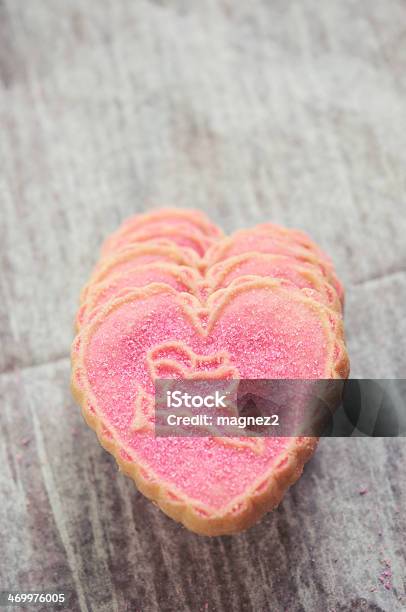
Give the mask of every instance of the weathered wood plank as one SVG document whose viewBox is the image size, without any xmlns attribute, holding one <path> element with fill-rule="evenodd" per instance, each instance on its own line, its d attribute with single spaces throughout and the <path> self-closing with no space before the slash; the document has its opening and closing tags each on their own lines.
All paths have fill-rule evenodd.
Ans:
<svg viewBox="0 0 406 612">
<path fill-rule="evenodd" d="M 69 2 L 4 0 L 0 4 L 0 363 L 1 423 L 0 588 L 34 588 L 66 585 L 75 591 L 74 610 L 290 610 L 405 610 L 405 517 L 404 440 L 327 440 L 279 509 L 246 534 L 209 540 L 189 533 L 149 504 L 121 474 L 84 424 L 69 394 L 69 348 L 78 292 L 96 260 L 100 242 L 125 216 L 161 202 L 202 208 L 228 231 L 268 219 L 307 230 L 332 256 L 347 288 L 346 320 L 354 376 L 405 377 L 406 225 L 405 201 L 406 125 L 405 4 L 399 0 L 380 2 L 263 2 L 182 2 L 73 0 Z M 379 581 L 386 557 L 392 562 L 394 588 L 386 590 Z M 358 494 L 364 484 L 369 493 Z"/>
</svg>

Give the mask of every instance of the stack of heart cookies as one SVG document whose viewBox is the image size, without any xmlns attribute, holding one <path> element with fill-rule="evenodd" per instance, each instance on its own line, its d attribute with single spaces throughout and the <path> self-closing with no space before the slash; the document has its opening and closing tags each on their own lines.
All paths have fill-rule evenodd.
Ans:
<svg viewBox="0 0 406 612">
<path fill-rule="evenodd" d="M 134 479 L 139 489 L 169 515 L 197 533 L 211 535 L 236 532 L 246 528 L 279 502 L 287 488 L 300 476 L 304 464 L 314 450 L 317 439 L 300 436 L 289 438 L 156 437 L 154 430 L 154 382 L 158 378 L 201 379 L 267 378 L 300 379 L 347 378 L 349 369 L 342 320 L 343 290 L 330 259 L 302 232 L 267 223 L 226 236 L 201 211 L 162 209 L 130 218 L 103 245 L 100 259 L 82 293 L 76 320 L 78 333 L 72 348 L 72 389 L 88 424 L 95 429 L 103 446 L 115 456 L 122 470 Z"/>
</svg>

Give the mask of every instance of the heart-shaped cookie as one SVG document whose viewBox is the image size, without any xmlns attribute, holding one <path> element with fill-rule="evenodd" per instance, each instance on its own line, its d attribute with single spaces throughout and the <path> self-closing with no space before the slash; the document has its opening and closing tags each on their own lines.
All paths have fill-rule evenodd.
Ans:
<svg viewBox="0 0 406 612">
<path fill-rule="evenodd" d="M 156 378 L 291 378 L 345 378 L 348 374 L 348 359 L 344 344 L 341 312 L 342 292 L 331 263 L 305 235 L 266 225 L 238 237 L 224 238 L 197 214 L 194 232 L 205 234 L 211 244 L 205 244 L 203 253 L 173 243 L 163 244 L 152 238 L 137 244 L 135 237 L 140 229 L 136 219 L 124 225 L 105 251 L 107 259 L 98 266 L 84 293 L 77 321 L 80 330 L 72 349 L 72 388 L 87 421 L 96 431 L 103 446 L 113 453 L 122 469 L 133 478 L 141 491 L 155 502 L 169 515 L 196 532 L 209 535 L 235 532 L 247 527 L 279 502 L 287 487 L 300 476 L 304 464 L 315 448 L 317 439 L 304 437 L 282 438 L 156 437 L 154 433 L 154 382 Z M 192 212 L 175 210 L 174 217 L 165 209 L 162 219 L 154 212 L 150 228 L 145 217 L 140 218 L 144 236 L 153 235 L 158 222 L 161 241 L 166 218 L 171 237 L 186 220 L 193 225 Z"/>
</svg>

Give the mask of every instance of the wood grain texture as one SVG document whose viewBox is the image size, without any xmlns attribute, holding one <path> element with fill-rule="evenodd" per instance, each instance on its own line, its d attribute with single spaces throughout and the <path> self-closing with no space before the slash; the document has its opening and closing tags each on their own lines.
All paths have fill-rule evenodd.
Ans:
<svg viewBox="0 0 406 612">
<path fill-rule="evenodd" d="M 67 587 L 75 592 L 69 609 L 98 611 L 334 611 L 360 610 L 392 612 L 406 609 L 405 440 L 327 439 L 279 508 L 246 534 L 209 539 L 193 535 L 161 514 L 120 473 L 83 422 L 69 394 L 69 347 L 79 291 L 97 258 L 101 240 L 126 216 L 163 202 L 202 208 L 227 231 L 269 219 L 308 231 L 332 256 L 347 289 L 346 322 L 353 377 L 406 377 L 405 337 L 406 269 L 406 36 L 406 5 L 402 0 L 372 1 L 215 1 L 37 0 L 1 0 L 0 5 L 0 393 L 1 397 L 0 482 L 0 588 L 27 589 Z M 386 591 L 379 579 L 386 559 L 391 560 L 394 587 Z"/>
</svg>

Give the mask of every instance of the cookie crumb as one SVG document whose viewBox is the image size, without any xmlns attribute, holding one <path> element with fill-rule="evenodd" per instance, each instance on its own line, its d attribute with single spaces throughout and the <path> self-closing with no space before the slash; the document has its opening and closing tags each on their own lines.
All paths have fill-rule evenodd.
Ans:
<svg viewBox="0 0 406 612">
<path fill-rule="evenodd" d="M 384 568 L 380 575 L 379 576 L 379 580 L 386 590 L 392 590 L 393 588 L 393 573 L 391 568 L 391 564 L 390 560 L 386 559 L 384 559 L 380 562 L 383 564 Z"/>
</svg>

